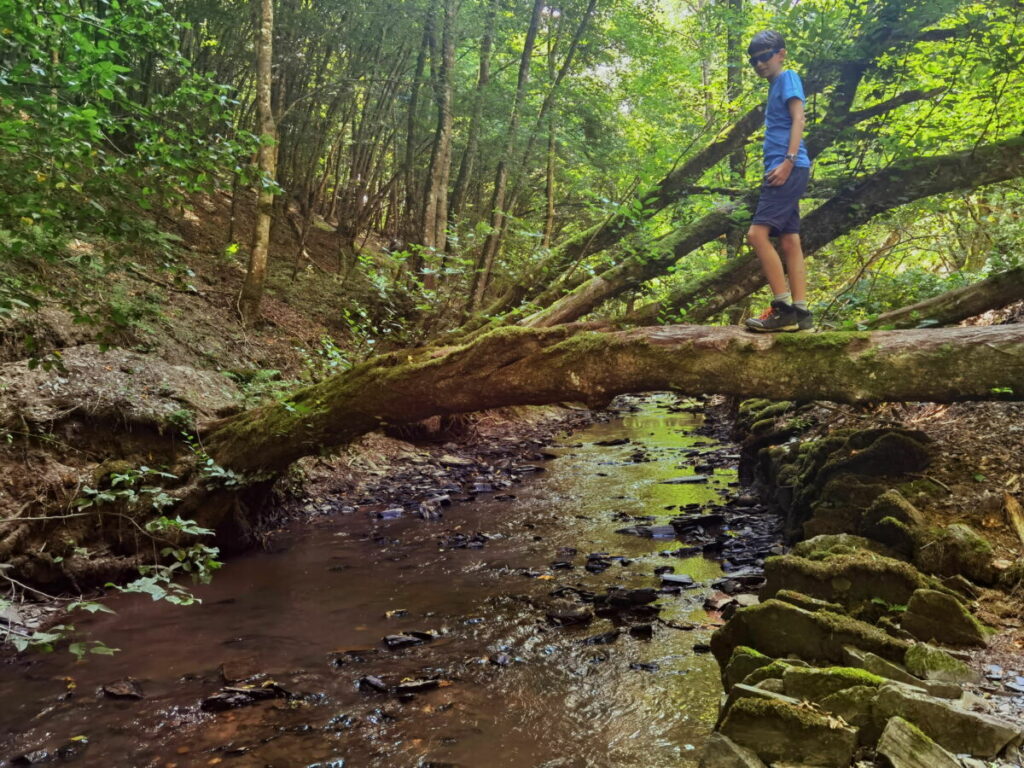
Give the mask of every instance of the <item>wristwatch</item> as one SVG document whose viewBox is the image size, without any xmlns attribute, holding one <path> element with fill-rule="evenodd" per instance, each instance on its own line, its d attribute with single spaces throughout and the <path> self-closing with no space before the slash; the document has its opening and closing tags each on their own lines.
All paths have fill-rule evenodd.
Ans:
<svg viewBox="0 0 1024 768">
<path fill-rule="evenodd" d="M 785 159 L 789 160 L 795 165 L 797 158 L 798 155 L 795 153 L 788 153 L 785 155 Z"/>
</svg>

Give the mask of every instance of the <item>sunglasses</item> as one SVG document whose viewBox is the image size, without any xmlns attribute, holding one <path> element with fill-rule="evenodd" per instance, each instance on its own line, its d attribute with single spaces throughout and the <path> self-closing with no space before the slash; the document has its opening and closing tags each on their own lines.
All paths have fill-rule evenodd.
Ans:
<svg viewBox="0 0 1024 768">
<path fill-rule="evenodd" d="M 773 50 L 754 55 L 749 56 L 749 61 L 752 66 L 758 63 L 765 63 L 782 50 L 780 49 L 773 49 Z"/>
</svg>

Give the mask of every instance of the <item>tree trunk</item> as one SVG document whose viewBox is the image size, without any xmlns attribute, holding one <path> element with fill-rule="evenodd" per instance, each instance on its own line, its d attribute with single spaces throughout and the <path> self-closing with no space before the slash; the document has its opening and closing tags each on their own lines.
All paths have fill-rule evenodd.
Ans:
<svg viewBox="0 0 1024 768">
<path fill-rule="evenodd" d="M 505 220 L 505 197 L 508 179 L 509 165 L 513 158 L 516 136 L 530 72 L 531 60 L 545 0 L 535 0 L 521 56 L 516 91 L 506 132 L 504 147 L 497 166 L 491 202 L 491 228 L 478 257 L 470 295 L 471 305 L 474 309 L 480 306 L 489 283 L 500 236 Z"/>
<path fill-rule="evenodd" d="M 926 326 L 942 326 L 951 325 L 992 310 L 999 309 L 1015 302 L 1024 300 L 1024 267 L 1018 267 L 990 277 L 977 283 L 944 293 L 938 296 L 882 314 L 866 325 L 872 328 L 910 328 Z"/>
<path fill-rule="evenodd" d="M 466 346 L 413 358 L 408 350 L 380 356 L 317 385 L 295 392 L 291 397 L 217 422 L 207 428 L 202 444 L 218 465 L 252 476 L 280 473 L 298 458 L 347 442 L 382 425 L 414 422 L 433 415 L 458 413 L 512 405 L 581 401 L 599 407 L 619 393 L 667 390 L 693 395 L 711 392 L 743 397 L 833 401 L 851 403 L 903 400 L 945 402 L 964 400 L 1024 399 L 1024 334 L 1009 326 L 845 333 L 755 335 L 734 327 L 673 326 L 604 332 L 580 325 L 547 329 L 508 328 L 493 332 Z"/>
<path fill-rule="evenodd" d="M 435 77 L 435 96 L 438 113 L 437 124 L 430 162 L 420 241 L 424 247 L 443 252 L 446 242 L 448 189 L 451 161 L 451 148 L 453 117 L 452 112 L 452 82 L 454 66 L 454 50 L 453 27 L 456 10 L 454 0 L 444 0 L 442 8 L 442 36 L 439 67 Z M 436 287 L 428 283 L 428 287 Z"/>
<path fill-rule="evenodd" d="M 258 155 L 258 169 L 262 177 L 257 204 L 257 217 L 247 273 L 238 300 L 238 309 L 243 325 L 250 326 L 257 320 L 265 282 L 273 215 L 274 193 L 270 185 L 276 181 L 277 148 L 277 131 L 272 106 L 272 44 L 274 25 L 273 0 L 259 0 L 260 16 L 256 55 L 257 59 L 257 117 L 259 126 L 260 144 Z"/>
<path fill-rule="evenodd" d="M 468 131 L 466 148 L 460 161 L 459 169 L 449 207 L 449 216 L 453 221 L 462 213 L 479 151 L 479 137 L 485 96 L 490 80 L 490 64 L 493 41 L 494 23 L 501 0 L 493 0 L 487 11 L 484 33 L 480 43 L 479 70 Z"/>
</svg>

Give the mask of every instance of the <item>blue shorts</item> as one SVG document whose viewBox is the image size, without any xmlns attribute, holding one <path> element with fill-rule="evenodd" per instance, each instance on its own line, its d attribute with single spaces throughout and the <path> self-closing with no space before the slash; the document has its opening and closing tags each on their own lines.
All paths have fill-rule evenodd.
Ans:
<svg viewBox="0 0 1024 768">
<path fill-rule="evenodd" d="M 772 236 L 791 233 L 799 233 L 800 227 L 799 201 L 804 194 L 808 184 L 810 167 L 794 167 L 785 183 L 780 186 L 770 186 L 766 183 L 762 185 L 757 207 L 752 220 L 752 224 L 768 226 Z"/>
</svg>

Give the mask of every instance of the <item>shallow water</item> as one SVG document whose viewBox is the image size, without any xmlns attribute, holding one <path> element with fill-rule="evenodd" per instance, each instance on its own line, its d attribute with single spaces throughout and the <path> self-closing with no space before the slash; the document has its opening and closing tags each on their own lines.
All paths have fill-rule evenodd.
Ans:
<svg viewBox="0 0 1024 768">
<path fill-rule="evenodd" d="M 713 657 L 691 649 L 708 641 L 715 621 L 701 609 L 708 588 L 662 597 L 662 620 L 699 625 L 689 632 L 658 623 L 652 640 L 623 634 L 612 645 L 584 645 L 584 639 L 613 629 L 611 620 L 598 618 L 587 628 L 559 628 L 544 619 L 550 591 L 566 584 L 603 592 L 608 586 L 657 587 L 654 567 L 668 565 L 705 583 L 722 573 L 714 560 L 663 556 L 683 545 L 675 539 L 646 539 L 614 533 L 626 523 L 613 514 L 674 516 L 673 505 L 717 502 L 734 491 L 735 472 L 717 470 L 706 485 L 666 485 L 659 481 L 693 473 L 684 451 L 711 441 L 692 434 L 701 416 L 670 412 L 673 397 L 644 398 L 639 411 L 569 436 L 545 471 L 510 489 L 516 499 L 501 501 L 487 498 L 446 508 L 444 520 L 376 520 L 357 512 L 307 522 L 275 538 L 274 551 L 235 558 L 198 592 L 204 604 L 182 609 L 135 596 L 117 596 L 107 602 L 117 613 L 80 622 L 89 634 L 123 650 L 79 665 L 66 652 L 0 666 L 0 766 L 32 750 L 52 751 L 78 735 L 89 740 L 72 764 L 104 766 L 388 766 L 487 766 L 491 768 L 667 768 L 694 764 L 716 716 L 721 689 Z M 264 673 L 293 695 L 221 713 L 201 712 L 199 702 L 222 688 L 221 664 Z M 401 701 L 391 694 L 359 691 L 355 682 L 371 674 L 392 685 L 404 678 L 442 678 L 451 684 Z M 395 652 L 383 649 L 382 636 L 410 630 L 439 632 L 439 639 Z M 97 691 L 101 685 L 129 676 L 139 681 L 146 695 L 142 701 L 109 699 Z M 490 538 L 482 549 L 444 549 L 438 537 L 454 532 L 485 534 Z M 595 576 L 582 568 L 589 552 L 606 552 L 630 559 Z M 603 447 L 594 442 L 628 436 L 628 445 Z M 642 446 L 652 460 L 636 463 L 629 457 Z M 572 560 L 573 570 L 551 569 L 557 560 Z M 512 663 L 500 667 L 487 659 L 501 653 Z M 655 664 L 656 671 L 630 668 L 633 663 Z M 579 550 L 572 558 L 558 552 L 565 546 Z"/>
</svg>

